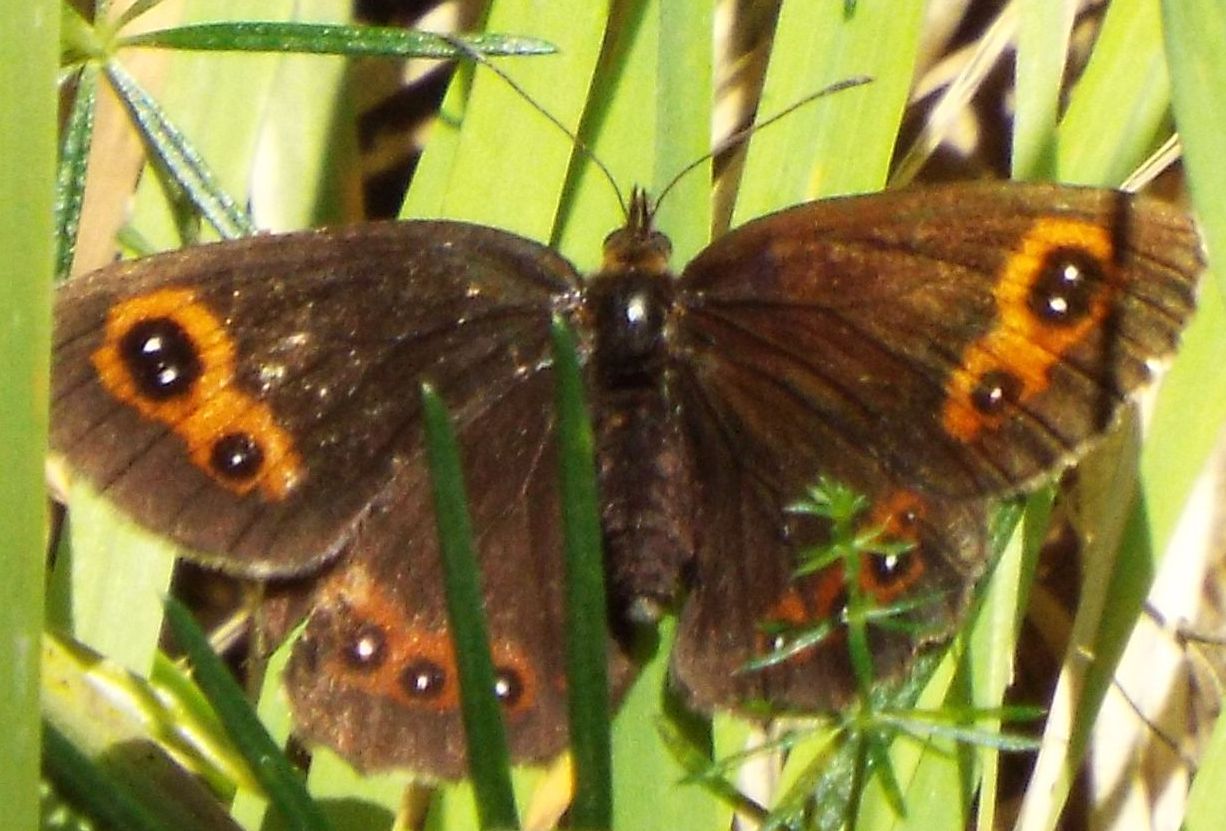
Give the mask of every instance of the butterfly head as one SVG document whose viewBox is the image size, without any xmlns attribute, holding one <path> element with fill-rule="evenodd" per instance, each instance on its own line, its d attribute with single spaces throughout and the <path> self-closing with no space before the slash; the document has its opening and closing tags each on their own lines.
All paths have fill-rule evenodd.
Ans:
<svg viewBox="0 0 1226 831">
<path fill-rule="evenodd" d="M 668 272 L 668 264 L 672 250 L 669 238 L 654 228 L 654 209 L 645 191 L 636 187 L 631 196 L 625 225 L 607 236 L 604 242 L 602 272 L 635 272 L 665 276 Z"/>
</svg>

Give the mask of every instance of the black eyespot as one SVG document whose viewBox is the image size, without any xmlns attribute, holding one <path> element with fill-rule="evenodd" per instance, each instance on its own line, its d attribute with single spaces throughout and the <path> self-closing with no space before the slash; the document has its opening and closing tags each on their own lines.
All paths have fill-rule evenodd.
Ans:
<svg viewBox="0 0 1226 831">
<path fill-rule="evenodd" d="M 993 370 L 982 374 L 971 395 L 971 401 L 976 410 L 985 415 L 997 415 L 1007 406 L 1016 402 L 1022 388 L 1021 382 L 1016 375 L 1002 370 Z"/>
<path fill-rule="evenodd" d="M 367 671 L 376 669 L 384 663 L 387 653 L 386 638 L 382 629 L 374 624 L 367 623 L 360 626 L 349 640 L 342 654 L 347 664 L 356 669 Z"/>
<path fill-rule="evenodd" d="M 1094 257 L 1084 250 L 1068 247 L 1055 248 L 1048 253 L 1031 289 L 1028 300 L 1029 308 L 1036 317 L 1048 324 L 1060 326 L 1076 323 L 1088 314 L 1094 293 L 1105 279 L 1102 264 Z"/>
<path fill-rule="evenodd" d="M 202 372 L 202 366 L 197 346 L 177 322 L 167 316 L 138 322 L 124 334 L 119 345 L 120 355 L 131 379 L 146 398 L 162 401 L 187 394 Z"/>
<path fill-rule="evenodd" d="M 512 709 L 522 698 L 524 691 L 524 682 L 519 672 L 513 668 L 505 667 L 496 667 L 495 683 L 494 688 L 496 696 L 501 704 Z"/>
<path fill-rule="evenodd" d="M 413 661 L 406 666 L 401 674 L 401 685 L 410 697 L 425 700 L 436 699 L 444 693 L 447 685 L 447 674 L 443 666 L 428 659 L 422 658 Z"/>
<path fill-rule="evenodd" d="M 239 432 L 225 434 L 214 442 L 210 458 L 211 467 L 218 473 L 230 479 L 242 480 L 251 478 L 258 473 L 264 461 L 264 453 L 259 443 L 250 434 Z"/>
</svg>

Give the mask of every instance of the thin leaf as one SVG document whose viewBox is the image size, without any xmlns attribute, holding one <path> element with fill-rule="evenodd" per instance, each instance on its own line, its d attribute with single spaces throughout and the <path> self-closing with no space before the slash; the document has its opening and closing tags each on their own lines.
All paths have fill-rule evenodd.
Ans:
<svg viewBox="0 0 1226 831">
<path fill-rule="evenodd" d="M 509 756 L 500 706 L 495 693 L 496 678 L 484 616 L 482 593 L 459 451 L 450 418 L 440 398 L 428 384 L 422 386 L 423 418 L 443 572 L 445 594 L 459 682 L 469 770 L 477 800 L 477 810 L 483 828 L 515 828 L 519 823 L 509 775 Z"/>
<path fill-rule="evenodd" d="M 555 319 L 552 330 L 555 373 L 563 528 L 566 552 L 567 629 L 566 633 L 568 698 L 572 750 L 576 775 L 576 788 L 571 814 L 578 828 L 608 828 L 612 822 L 612 810 L 609 721 L 610 715 L 606 646 L 608 640 L 600 516 L 595 470 L 594 441 L 584 399 L 584 384 L 573 335 L 561 320 Z"/>
<path fill-rule="evenodd" d="M 31 828 L 36 823 L 40 734 L 38 642 L 43 619 L 45 586 L 44 561 L 48 512 L 42 478 L 46 448 L 51 286 L 54 257 L 52 195 L 55 178 L 56 118 L 55 80 L 59 48 L 57 0 L 0 4 L 0 53 L 4 60 L 4 77 L 0 100 L 0 247 L 7 271 L 0 285 L 0 304 L 5 320 L 0 326 L 0 387 L 5 393 L 0 413 L 0 570 L 4 584 L 4 600 L 0 604 L 0 761 L 0 796 L 6 827 Z"/>
<path fill-rule="evenodd" d="M 55 208 L 57 250 L 55 272 L 57 280 L 67 277 L 72 264 L 84 198 L 87 163 L 93 132 L 98 73 L 96 65 L 88 64 L 81 68 L 75 81 L 75 91 L 61 141 Z"/>
<path fill-rule="evenodd" d="M 243 21 L 195 24 L 137 34 L 119 39 L 119 45 L 205 51 L 282 52 L 380 57 L 457 58 L 466 55 L 446 38 L 433 33 L 389 27 L 274 21 Z M 474 51 L 491 56 L 516 56 L 552 54 L 557 51 L 553 45 L 541 39 L 489 33 L 457 37 Z"/>
<path fill-rule="evenodd" d="M 54 726 L 45 725 L 43 747 L 44 762 L 58 789 L 72 800 L 77 808 L 102 826 L 140 831 L 169 831 L 170 827 L 164 823 L 87 757 L 75 748 Z"/>
<path fill-rule="evenodd" d="M 240 686 L 209 645 L 207 640 L 185 607 L 173 598 L 167 598 L 165 606 L 167 623 L 177 642 L 193 663 L 197 682 L 212 704 L 222 725 L 273 803 L 292 828 L 307 831 L 324 831 L 330 827 L 322 812 L 307 792 L 301 778 L 269 735 L 248 703 Z"/>
<path fill-rule="evenodd" d="M 236 238 L 253 234 L 256 229 L 248 216 L 220 186 L 207 164 L 183 134 L 171 122 L 157 103 L 120 64 L 112 61 L 104 67 L 107 77 L 136 124 L 151 153 L 158 160 L 200 213 L 223 238 Z"/>
</svg>

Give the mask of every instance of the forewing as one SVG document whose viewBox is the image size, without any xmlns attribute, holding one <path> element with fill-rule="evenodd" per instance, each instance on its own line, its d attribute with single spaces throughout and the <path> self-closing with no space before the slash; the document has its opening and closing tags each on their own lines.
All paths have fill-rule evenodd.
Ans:
<svg viewBox="0 0 1226 831">
<path fill-rule="evenodd" d="M 1150 378 L 1153 363 L 1170 355 L 1191 312 L 1201 264 L 1199 242 L 1189 218 L 1164 206 L 1112 191 L 993 183 L 816 202 L 756 221 L 719 240 L 692 262 L 680 279 L 675 352 L 699 385 L 768 452 L 758 463 L 768 467 L 781 457 L 813 473 L 871 472 L 942 495 L 959 498 L 1022 491 L 1060 465 L 1109 424 L 1127 394 Z M 1084 277 L 1072 287 L 1057 283 L 1071 266 Z M 1069 309 L 1062 319 L 1049 311 L 1063 305 Z"/>
<path fill-rule="evenodd" d="M 543 246 L 493 229 L 439 221 L 366 225 L 333 231 L 256 237 L 116 265 L 65 284 L 56 300 L 51 447 L 108 498 L 142 524 L 196 552 L 204 562 L 247 576 L 277 576 L 303 573 L 338 552 L 366 512 L 396 498 L 392 483 L 420 452 L 419 385 L 431 379 L 462 423 L 486 411 L 548 361 L 550 312 L 577 287 L 571 266 Z"/>
</svg>

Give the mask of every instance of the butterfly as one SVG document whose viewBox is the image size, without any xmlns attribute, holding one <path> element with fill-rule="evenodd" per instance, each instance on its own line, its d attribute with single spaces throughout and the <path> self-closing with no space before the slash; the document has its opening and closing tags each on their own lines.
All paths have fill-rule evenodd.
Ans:
<svg viewBox="0 0 1226 831">
<path fill-rule="evenodd" d="M 561 542 L 550 320 L 559 315 L 574 329 L 592 408 L 612 629 L 670 607 L 680 612 L 670 676 L 682 699 L 695 709 L 836 709 L 856 693 L 845 642 L 830 637 L 768 666 L 745 669 L 777 646 L 770 629 L 838 623 L 848 600 L 840 565 L 797 575 L 798 558 L 829 535 L 829 525 L 791 509 L 821 476 L 844 483 L 870 500 L 864 523 L 908 543 L 905 556 L 867 558 L 854 582 L 876 603 L 907 601 L 910 626 L 872 635 L 874 672 L 896 677 L 922 647 L 952 631 L 987 560 L 986 515 L 992 502 L 1027 492 L 1077 458 L 1172 351 L 1193 309 L 1203 259 L 1197 231 L 1185 214 L 1156 202 L 1115 191 L 1047 185 L 971 183 L 818 201 L 757 219 L 716 240 L 675 275 L 645 196 L 636 195 L 626 225 L 606 238 L 602 268 L 586 277 L 547 246 L 496 229 L 458 222 L 411 221 L 248 238 L 115 265 L 65 284 L 55 302 L 52 450 L 137 522 L 193 551 L 199 562 L 245 578 L 299 581 L 293 609 L 307 617 L 284 678 L 299 732 L 367 770 L 401 766 L 441 779 L 463 776 L 466 764 L 417 390 L 428 379 L 452 411 L 464 464 L 498 685 L 514 759 L 539 763 L 566 744 Z M 624 644 L 609 643 L 610 678 L 620 690 L 634 672 Z"/>
</svg>

